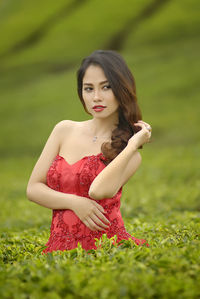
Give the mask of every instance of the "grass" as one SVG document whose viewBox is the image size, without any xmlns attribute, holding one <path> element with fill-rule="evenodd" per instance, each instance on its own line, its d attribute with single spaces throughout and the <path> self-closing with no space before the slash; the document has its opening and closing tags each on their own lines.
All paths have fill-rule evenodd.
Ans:
<svg viewBox="0 0 200 299">
<path fill-rule="evenodd" d="M 127 231 L 138 238 L 146 238 L 151 248 L 139 247 L 128 241 L 117 247 L 104 237 L 102 247 L 88 254 L 80 247 L 69 252 L 55 252 L 43 257 L 41 250 L 48 238 L 51 219 L 51 211 L 28 201 L 25 195 L 27 182 L 34 165 L 54 125 L 62 119 L 83 120 L 87 118 L 77 97 L 75 72 L 79 61 L 85 54 L 102 45 L 135 13 L 136 17 L 148 2 L 143 1 L 135 5 L 135 11 L 131 13 L 130 6 L 122 6 L 119 0 L 112 11 L 113 1 L 102 1 L 97 8 L 96 1 L 87 1 L 68 18 L 56 25 L 40 43 L 5 59 L 1 69 L 3 76 L 0 83 L 1 101 L 0 117 L 2 122 L 0 144 L 1 185 L 0 236 L 0 298 L 114 298 L 174 298 L 178 299 L 199 298 L 200 267 L 199 254 L 200 185 L 198 161 L 200 144 L 199 139 L 199 51 L 200 45 L 197 36 L 199 27 L 198 8 L 198 1 L 177 1 L 166 2 L 164 6 L 149 18 L 141 21 L 136 30 L 132 28 L 121 52 L 133 72 L 136 79 L 139 102 L 143 112 L 143 118 L 153 126 L 153 141 L 141 150 L 143 162 L 139 170 L 124 188 L 121 209 Z M 0 11 L 4 16 L 1 22 L 8 33 L 9 47 L 7 43 L 1 43 L 1 54 L 47 19 L 51 13 L 63 5 L 63 1 L 49 2 L 48 10 L 35 21 L 36 7 L 31 1 L 20 1 L 24 11 L 28 11 L 28 4 L 32 7 L 32 22 L 25 29 L 26 17 L 21 16 L 20 7 L 10 1 Z M 48 71 L 47 65 L 76 61 L 69 69 L 58 73 Z M 10 24 L 14 13 L 16 20 L 16 31 L 19 27 L 23 31 L 18 37 Z M 80 29 L 76 19 L 82 20 L 85 32 L 84 37 L 75 34 Z M 70 41 L 64 41 L 62 49 L 58 47 L 62 43 L 65 30 L 70 34 Z M 91 19 L 85 18 L 86 12 L 90 12 Z M 42 3 L 37 2 L 38 9 Z M 9 37 L 13 35 L 13 42 Z M 103 31 L 105 35 L 99 34 Z"/>
</svg>

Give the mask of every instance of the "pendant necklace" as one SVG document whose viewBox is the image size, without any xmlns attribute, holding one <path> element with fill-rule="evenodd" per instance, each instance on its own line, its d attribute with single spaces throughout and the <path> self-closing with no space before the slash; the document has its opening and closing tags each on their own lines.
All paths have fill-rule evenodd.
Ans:
<svg viewBox="0 0 200 299">
<path fill-rule="evenodd" d="M 93 142 L 97 142 L 96 141 L 98 137 L 96 136 L 93 137 Z"/>
<path fill-rule="evenodd" d="M 92 140 L 94 144 L 97 140 L 97 139 L 101 137 L 102 138 L 108 138 L 108 136 L 103 136 L 97 137 L 99 136 L 93 136 L 93 139 Z"/>
</svg>

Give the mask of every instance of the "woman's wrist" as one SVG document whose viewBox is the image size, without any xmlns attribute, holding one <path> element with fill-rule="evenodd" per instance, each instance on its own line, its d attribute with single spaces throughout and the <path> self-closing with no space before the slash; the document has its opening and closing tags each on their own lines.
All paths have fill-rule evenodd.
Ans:
<svg viewBox="0 0 200 299">
<path fill-rule="evenodd" d="M 79 199 L 80 197 L 74 194 L 68 194 L 71 195 L 70 206 L 70 208 L 73 212 L 75 210 L 77 205 L 78 205 Z"/>
<path fill-rule="evenodd" d="M 124 157 L 127 161 L 134 155 L 138 148 L 137 147 L 135 142 L 134 140 L 134 143 L 132 139 L 131 142 L 128 142 L 127 145 L 119 155 L 119 156 Z"/>
<path fill-rule="evenodd" d="M 135 139 L 132 138 L 134 137 L 130 138 L 127 144 L 127 148 L 133 153 L 137 151 L 139 146 L 138 145 Z"/>
</svg>

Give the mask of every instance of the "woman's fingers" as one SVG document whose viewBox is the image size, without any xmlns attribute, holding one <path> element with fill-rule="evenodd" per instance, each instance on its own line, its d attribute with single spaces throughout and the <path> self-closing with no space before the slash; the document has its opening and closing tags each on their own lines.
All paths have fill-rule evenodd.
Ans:
<svg viewBox="0 0 200 299">
<path fill-rule="evenodd" d="M 133 126 L 138 126 L 142 128 L 146 128 L 145 124 L 138 122 L 133 124 L 135 125 Z"/>
<path fill-rule="evenodd" d="M 94 231 L 96 230 L 105 231 L 109 227 L 108 225 L 110 224 L 109 220 L 105 217 L 103 213 L 105 213 L 104 208 L 95 201 L 86 199 L 89 204 L 89 205 L 86 211 L 81 210 L 81 212 L 78 216 L 86 226 L 90 229 Z"/>
<path fill-rule="evenodd" d="M 147 126 L 149 126 L 149 124 L 141 120 L 140 120 L 137 122 L 145 124 Z"/>
<path fill-rule="evenodd" d="M 88 223 L 87 219 L 84 219 L 83 222 L 88 228 L 90 228 L 90 224 Z"/>
<path fill-rule="evenodd" d="M 137 121 L 139 122 L 134 124 L 135 126 L 139 126 L 150 134 L 151 134 L 152 129 L 150 125 L 142 121 Z"/>
<path fill-rule="evenodd" d="M 101 231 L 106 230 L 104 229 L 103 228 L 99 226 L 95 223 L 94 222 L 91 218 L 88 217 L 86 220 L 88 222 L 89 226 L 90 229 L 94 231 L 96 230 L 100 230 Z"/>
<path fill-rule="evenodd" d="M 106 229 L 109 227 L 109 226 L 103 223 L 97 216 L 93 214 L 93 215 L 90 216 L 90 217 L 95 223 L 96 224 L 97 224 L 102 227 Z"/>
<path fill-rule="evenodd" d="M 96 216 L 105 223 L 108 224 L 110 224 L 109 220 L 97 209 L 95 211 Z"/>
<path fill-rule="evenodd" d="M 149 131 L 153 131 L 152 130 L 151 126 L 147 123 L 141 120 L 139 120 L 138 123 L 144 124 Z"/>
<path fill-rule="evenodd" d="M 105 209 L 100 205 L 94 201 L 95 202 L 93 202 L 97 209 L 95 211 L 96 215 L 105 222 L 105 223 L 110 224 L 109 220 L 101 213 L 107 213 L 103 210 Z"/>
<path fill-rule="evenodd" d="M 105 213 L 104 208 L 99 204 L 95 201 L 93 201 L 93 204 L 101 211 L 99 212 Z"/>
<path fill-rule="evenodd" d="M 108 229 L 110 223 L 108 219 L 103 215 L 101 211 L 104 211 L 103 207 L 98 204 L 95 202 L 94 202 L 95 207 L 91 214 L 85 219 L 89 225 L 90 226 L 86 225 L 92 230 L 103 230 Z"/>
</svg>

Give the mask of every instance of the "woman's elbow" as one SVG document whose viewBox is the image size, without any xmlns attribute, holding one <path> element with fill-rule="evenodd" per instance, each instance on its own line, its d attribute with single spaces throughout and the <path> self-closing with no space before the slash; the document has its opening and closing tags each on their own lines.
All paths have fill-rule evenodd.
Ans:
<svg viewBox="0 0 200 299">
<path fill-rule="evenodd" d="M 37 187 L 37 183 L 30 183 L 32 184 L 28 184 L 26 190 L 26 195 L 28 200 L 30 201 L 34 201 L 36 191 Z"/>
<path fill-rule="evenodd" d="M 115 194 L 114 192 L 103 192 L 99 190 L 98 191 L 93 189 L 90 189 L 89 192 L 89 197 L 95 200 L 100 200 L 108 198 L 112 198 Z"/>
<path fill-rule="evenodd" d="M 99 194 L 93 190 L 91 188 L 88 193 L 89 197 L 96 200 L 100 200 L 101 198 L 100 199 L 100 194 Z"/>
<path fill-rule="evenodd" d="M 28 185 L 26 189 L 26 196 L 28 200 L 32 201 L 31 188 L 32 187 Z"/>
</svg>

